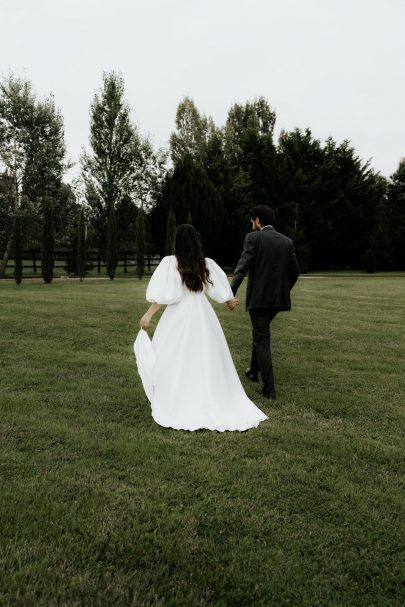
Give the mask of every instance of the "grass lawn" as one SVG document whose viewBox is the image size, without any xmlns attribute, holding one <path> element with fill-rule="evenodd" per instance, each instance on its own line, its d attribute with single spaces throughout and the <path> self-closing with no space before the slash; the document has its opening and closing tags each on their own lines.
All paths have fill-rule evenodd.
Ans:
<svg viewBox="0 0 405 607">
<path fill-rule="evenodd" d="M 302 277 L 294 290 L 294 311 L 277 316 L 273 326 L 273 348 L 278 395 L 277 402 L 264 401 L 242 374 L 249 361 L 250 325 L 242 305 L 234 312 L 215 304 L 246 391 L 270 419 L 247 433 L 184 432 L 161 428 L 154 423 L 136 371 L 132 348 L 138 319 L 146 308 L 144 296 L 147 281 L 56 281 L 49 285 L 28 280 L 18 287 L 11 281 L 0 281 L 1 375 L 0 414 L 0 604 L 13 606 L 98 606 L 170 607 L 401 606 L 405 603 L 403 547 L 404 494 L 401 479 L 403 448 L 403 406 L 405 399 L 405 278 Z"/>
</svg>

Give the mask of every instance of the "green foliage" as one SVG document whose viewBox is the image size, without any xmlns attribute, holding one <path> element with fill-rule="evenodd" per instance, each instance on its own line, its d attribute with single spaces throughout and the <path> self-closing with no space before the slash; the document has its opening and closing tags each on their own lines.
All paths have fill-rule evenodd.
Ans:
<svg viewBox="0 0 405 607">
<path fill-rule="evenodd" d="M 177 130 L 172 133 L 170 139 L 170 143 L 172 162 L 176 165 L 184 160 L 185 157 L 190 157 L 197 162 L 204 162 L 204 158 L 209 134 L 214 127 L 212 119 L 201 116 L 193 100 L 186 96 L 179 104 L 177 109 L 175 122 Z"/>
<path fill-rule="evenodd" d="M 31 205 L 39 202 L 42 197 L 47 196 L 57 200 L 62 184 L 62 176 L 66 169 L 64 162 L 66 151 L 64 136 L 64 124 L 61 112 L 55 105 L 53 97 L 43 100 L 39 100 L 35 102 L 33 119 L 35 131 L 31 132 L 27 142 L 26 159 L 23 188 L 23 195 Z"/>
<path fill-rule="evenodd" d="M 77 234 L 77 273 L 81 281 L 83 281 L 86 273 L 86 252 L 85 229 L 85 222 L 84 209 L 82 208 L 79 213 L 78 229 Z"/>
<path fill-rule="evenodd" d="M 44 200 L 43 209 L 43 224 L 42 239 L 41 262 L 41 266 L 42 276 L 45 283 L 49 283 L 53 280 L 54 268 L 54 234 L 53 211 L 52 201 L 48 198 Z"/>
<path fill-rule="evenodd" d="M 172 243 L 173 219 L 170 215 L 170 209 L 174 213 L 177 224 L 190 223 L 191 217 L 194 226 L 201 234 L 206 254 L 218 258 L 223 246 L 220 236 L 223 225 L 222 217 L 223 213 L 222 201 L 219 193 L 210 180 L 204 167 L 193 160 L 191 156 L 185 156 L 175 167 L 172 173 L 167 176 L 161 195 L 152 213 L 152 224 L 154 231 L 155 241 L 159 243 L 159 251 L 164 250 L 167 254 L 172 252 Z M 165 230 L 162 229 L 162 222 L 167 226 Z"/>
<path fill-rule="evenodd" d="M 100 249 L 105 250 L 107 234 L 108 215 L 111 208 L 119 205 L 125 195 L 131 195 L 131 182 L 139 144 L 139 138 L 137 132 L 130 119 L 130 109 L 124 98 L 124 82 L 122 77 L 114 72 L 103 74 L 103 85 L 95 95 L 90 110 L 90 139 L 91 153 L 84 153 L 81 158 L 82 176 L 85 188 L 85 196 L 92 222 L 98 234 Z"/>
<path fill-rule="evenodd" d="M 388 190 L 388 200 L 389 224 L 392 247 L 392 255 L 395 269 L 405 270 L 405 158 L 400 163 L 397 170 L 393 175 Z"/>
<path fill-rule="evenodd" d="M 19 285 L 22 280 L 23 265 L 22 260 L 22 236 L 21 219 L 20 215 L 17 215 L 14 220 L 14 232 L 13 239 L 14 255 L 13 253 L 14 261 L 14 276 L 16 284 Z"/>
<path fill-rule="evenodd" d="M 261 97 L 245 104 L 236 103 L 229 110 L 225 125 L 217 128 L 211 117 L 202 115 L 191 98 L 185 97 L 179 104 L 169 145 L 173 167 L 167 172 L 165 151 L 154 149 L 149 137 L 142 137 L 130 119 L 130 109 L 124 98 L 124 80 L 116 71 L 103 74 L 103 81 L 92 102 L 90 116 L 90 151 L 81 157 L 82 178 L 71 186 L 61 183 L 66 168 L 63 118 L 52 97 L 37 99 L 28 80 L 8 76 L 0 82 L 0 246 L 4 252 L 0 265 L 0 277 L 4 276 L 12 246 L 14 217 L 18 212 L 24 220 L 24 240 L 28 247 L 38 246 L 42 227 L 43 198 L 53 200 L 55 246 L 75 248 L 71 263 L 76 264 L 78 206 L 85 204 L 88 210 L 88 246 L 97 248 L 105 259 L 110 208 L 115 209 L 116 248 L 129 250 L 137 239 L 137 207 L 144 210 L 144 248 L 162 253 L 172 250 L 168 237 L 169 211 L 173 209 L 177 223 L 193 222 L 202 237 L 206 253 L 223 265 L 232 266 L 238 260 L 249 225 L 249 209 L 256 204 L 269 204 L 276 212 L 275 227 L 294 239 L 302 270 L 374 267 L 378 270 L 405 269 L 405 162 L 401 162 L 390 180 L 385 179 L 359 158 L 349 141 L 337 142 L 330 138 L 323 142 L 313 137 L 310 129 L 282 132 L 277 143 L 273 141 L 276 115 L 265 98 Z"/>
<path fill-rule="evenodd" d="M 277 228 L 295 240 L 300 262 L 309 269 L 343 268 L 348 267 L 360 268 L 363 252 L 371 247 L 372 235 L 375 225 L 379 201 L 384 197 L 386 185 L 383 179 L 359 159 L 351 145 L 346 141 L 339 145 L 330 137 L 322 147 L 319 140 L 313 138 L 310 129 L 303 131 L 296 129 L 290 133 L 281 132 L 277 153 L 277 178 L 276 185 L 277 197 L 274 204 Z"/>
<path fill-rule="evenodd" d="M 141 207 L 138 211 L 136 223 L 136 248 L 137 270 L 137 274 L 139 279 L 143 278 L 145 266 L 144 258 L 145 254 L 145 222 L 144 211 Z"/>
<path fill-rule="evenodd" d="M 66 154 L 63 121 L 60 111 L 56 107 L 52 96 L 42 100 L 37 99 L 28 80 L 20 79 L 10 75 L 0 83 L 0 166 L 4 168 L 6 176 L 12 184 L 9 201 L 12 205 L 11 217 L 20 212 L 24 218 L 26 243 L 37 243 L 40 238 L 42 219 L 42 198 L 51 196 L 56 206 L 61 199 L 59 195 L 62 184 L 62 176 L 66 168 L 64 160 Z M 12 238 L 12 221 L 6 222 L 6 254 L 10 249 Z M 8 259 L 7 254 L 0 265 L 0 274 L 4 274 Z"/>
<path fill-rule="evenodd" d="M 107 269 L 107 273 L 112 281 L 114 279 L 118 262 L 117 234 L 117 227 L 115 211 L 114 206 L 111 204 L 109 208 L 108 218 L 107 235 L 106 265 Z"/>
<path fill-rule="evenodd" d="M 54 201 L 54 217 L 55 239 L 55 245 L 59 248 L 73 247 L 75 250 L 77 246 L 77 236 L 78 222 L 81 206 L 74 190 L 74 186 L 68 184 L 62 183 L 58 191 L 57 197 Z"/>
<path fill-rule="evenodd" d="M 152 206 L 160 191 L 163 178 L 165 173 L 166 153 L 161 150 L 155 151 L 149 138 L 140 135 L 130 116 L 130 109 L 124 98 L 124 79 L 114 71 L 103 75 L 103 82 L 92 103 L 90 114 L 90 140 L 91 152 L 83 154 L 81 160 L 84 195 L 89 211 L 89 217 L 91 221 L 90 242 L 104 252 L 106 248 L 108 215 L 111 204 L 116 209 L 119 241 L 127 247 L 133 242 L 136 235 L 136 207 L 142 206 L 147 212 Z"/>
</svg>

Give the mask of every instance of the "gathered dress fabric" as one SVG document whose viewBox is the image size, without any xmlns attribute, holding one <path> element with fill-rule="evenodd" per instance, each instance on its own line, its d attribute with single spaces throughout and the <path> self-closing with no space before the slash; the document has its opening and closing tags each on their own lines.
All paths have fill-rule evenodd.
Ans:
<svg viewBox="0 0 405 607">
<path fill-rule="evenodd" d="M 162 426 L 192 431 L 200 429 L 223 431 L 243 431 L 258 425 L 268 417 L 247 397 L 237 373 L 221 326 L 213 308 L 208 300 L 207 296 L 220 303 L 224 303 L 233 297 L 228 280 L 224 272 L 213 260 L 206 258 L 206 263 L 212 284 L 208 283 L 203 292 L 192 292 L 182 282 L 175 256 L 167 256 L 162 260 L 152 276 L 147 289 L 146 298 L 149 302 L 167 305 L 158 323 L 151 342 L 144 329 L 140 331 L 135 341 L 134 348 L 138 369 L 145 391 L 151 403 L 152 415 L 155 421 Z"/>
</svg>

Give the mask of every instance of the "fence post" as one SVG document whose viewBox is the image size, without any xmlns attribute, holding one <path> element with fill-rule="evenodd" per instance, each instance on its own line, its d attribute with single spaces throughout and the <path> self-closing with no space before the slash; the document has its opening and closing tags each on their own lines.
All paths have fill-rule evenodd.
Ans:
<svg viewBox="0 0 405 607">
<path fill-rule="evenodd" d="M 32 251 L 33 269 L 33 273 L 35 274 L 37 273 L 36 258 L 36 251 L 34 250 Z"/>
<path fill-rule="evenodd" d="M 124 273 L 127 273 L 127 252 L 124 252 Z"/>
<path fill-rule="evenodd" d="M 101 274 L 101 261 L 100 254 L 98 251 L 97 256 L 98 272 L 98 274 Z"/>
<path fill-rule="evenodd" d="M 150 254 L 149 251 L 147 255 L 148 270 L 149 272 L 151 268 L 150 263 Z"/>
</svg>

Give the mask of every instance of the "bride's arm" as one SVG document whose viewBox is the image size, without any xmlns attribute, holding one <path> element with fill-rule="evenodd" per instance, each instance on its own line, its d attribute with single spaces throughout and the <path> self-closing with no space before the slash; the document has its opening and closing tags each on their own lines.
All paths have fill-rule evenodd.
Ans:
<svg viewBox="0 0 405 607">
<path fill-rule="evenodd" d="M 149 327 L 150 322 L 154 314 L 161 308 L 162 304 L 154 303 L 153 303 L 142 317 L 139 322 L 141 328 L 145 328 Z"/>
</svg>

